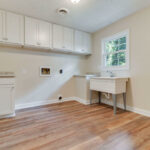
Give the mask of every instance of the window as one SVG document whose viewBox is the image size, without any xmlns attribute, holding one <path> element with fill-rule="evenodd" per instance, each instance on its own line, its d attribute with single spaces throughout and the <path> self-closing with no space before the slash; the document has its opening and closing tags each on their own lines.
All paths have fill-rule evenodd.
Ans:
<svg viewBox="0 0 150 150">
<path fill-rule="evenodd" d="M 110 37 L 103 40 L 102 41 L 102 69 L 105 70 L 119 70 L 128 69 L 129 67 L 129 31 L 125 31 Z"/>
</svg>

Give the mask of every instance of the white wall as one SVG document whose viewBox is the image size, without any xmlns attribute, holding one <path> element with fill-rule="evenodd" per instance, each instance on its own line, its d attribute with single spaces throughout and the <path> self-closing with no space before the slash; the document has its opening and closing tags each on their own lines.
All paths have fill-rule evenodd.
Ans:
<svg viewBox="0 0 150 150">
<path fill-rule="evenodd" d="M 56 100 L 58 97 L 58 95 L 62 94 L 63 98 L 73 97 L 75 95 L 73 75 L 77 73 L 83 72 L 84 74 L 85 63 L 86 57 L 82 56 L 63 54 L 52 53 L 42 52 L 37 52 L 37 50 L 32 50 L 19 48 L 5 47 L 0 46 L 0 72 L 6 71 L 10 72 L 10 71 L 15 73 L 16 75 L 16 89 L 15 96 L 16 104 L 22 104 L 38 102 L 50 100 Z M 51 77 L 40 77 L 40 66 L 51 66 L 54 70 L 55 76 Z M 61 76 L 59 73 L 58 74 L 60 68 L 64 70 L 64 72 Z"/>
<path fill-rule="evenodd" d="M 116 74 L 119 75 L 128 75 L 130 76 L 130 80 L 128 84 L 127 100 L 127 104 L 132 107 L 134 107 L 146 110 L 150 110 L 150 94 L 149 96 L 150 90 L 150 68 L 149 70 L 150 62 L 150 7 L 148 8 L 143 10 L 125 18 L 118 21 L 118 22 L 111 24 L 113 25 L 108 26 L 101 30 L 100 30 L 93 34 L 93 52 L 94 54 L 90 57 L 87 59 L 88 66 L 87 70 L 93 72 L 98 72 L 100 71 L 101 63 L 101 40 L 104 38 L 125 30 L 128 29 L 130 30 L 130 70 L 126 71 L 117 71 Z"/>
</svg>

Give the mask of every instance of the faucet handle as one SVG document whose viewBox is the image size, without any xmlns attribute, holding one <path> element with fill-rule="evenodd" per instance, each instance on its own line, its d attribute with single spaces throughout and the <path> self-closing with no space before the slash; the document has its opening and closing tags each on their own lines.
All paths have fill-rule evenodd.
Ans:
<svg viewBox="0 0 150 150">
<path fill-rule="evenodd" d="M 113 72 L 111 71 L 107 71 L 107 74 L 108 72 L 110 77 L 114 77 L 115 76 Z"/>
</svg>

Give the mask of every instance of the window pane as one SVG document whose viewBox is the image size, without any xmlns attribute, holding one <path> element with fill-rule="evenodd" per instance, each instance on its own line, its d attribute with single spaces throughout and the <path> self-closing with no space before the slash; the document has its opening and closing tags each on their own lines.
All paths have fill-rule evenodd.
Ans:
<svg viewBox="0 0 150 150">
<path fill-rule="evenodd" d="M 125 66 L 126 62 L 125 59 L 119 59 L 119 66 Z"/>
<path fill-rule="evenodd" d="M 126 44 L 122 44 L 121 46 L 120 44 L 118 49 L 121 50 L 126 50 Z"/>
<path fill-rule="evenodd" d="M 126 52 L 118 52 L 120 53 L 112 54 L 108 54 L 106 57 L 106 65 L 107 67 L 116 66 L 124 66 L 126 63 Z"/>
<path fill-rule="evenodd" d="M 112 66 L 118 66 L 118 58 L 117 60 L 113 60 L 112 62 Z"/>
<path fill-rule="evenodd" d="M 126 55 L 126 53 L 124 52 L 119 52 L 118 54 L 118 58 L 121 59 L 125 59 Z"/>
<path fill-rule="evenodd" d="M 110 42 L 106 42 L 105 45 L 105 49 L 106 53 L 110 53 L 114 52 L 118 50 L 118 46 L 117 41 L 108 41 Z"/>
<path fill-rule="evenodd" d="M 119 66 L 124 66 L 126 63 L 126 53 L 125 52 L 122 52 L 118 53 L 119 62 Z"/>
<path fill-rule="evenodd" d="M 114 42 L 117 46 L 119 44 L 119 40 L 115 40 Z"/>
<path fill-rule="evenodd" d="M 126 43 L 126 37 L 122 37 L 121 39 L 120 37 L 119 43 L 122 44 Z"/>
<path fill-rule="evenodd" d="M 112 59 L 114 60 L 118 59 L 118 53 L 114 54 L 112 54 Z"/>
<path fill-rule="evenodd" d="M 106 66 L 110 67 L 111 65 L 112 67 L 112 54 L 108 55 L 107 54 L 106 62 Z"/>
<path fill-rule="evenodd" d="M 109 66 L 118 66 L 118 62 L 119 62 L 118 58 L 118 54 L 111 54 L 107 55 L 106 61 L 106 65 Z"/>
</svg>

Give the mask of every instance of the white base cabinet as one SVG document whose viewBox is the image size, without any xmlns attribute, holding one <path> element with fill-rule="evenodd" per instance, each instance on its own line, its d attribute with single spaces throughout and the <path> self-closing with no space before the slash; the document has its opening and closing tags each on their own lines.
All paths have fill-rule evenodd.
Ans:
<svg viewBox="0 0 150 150">
<path fill-rule="evenodd" d="M 7 115 L 11 115 L 15 114 L 15 104 L 14 97 L 15 83 L 15 79 L 13 78 L 0 78 L 0 118 L 2 118 Z"/>
</svg>

